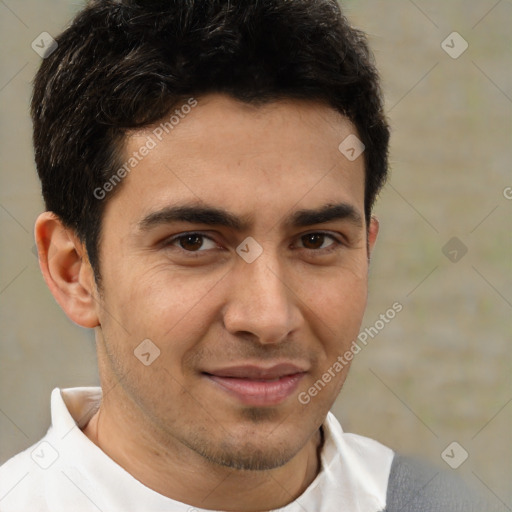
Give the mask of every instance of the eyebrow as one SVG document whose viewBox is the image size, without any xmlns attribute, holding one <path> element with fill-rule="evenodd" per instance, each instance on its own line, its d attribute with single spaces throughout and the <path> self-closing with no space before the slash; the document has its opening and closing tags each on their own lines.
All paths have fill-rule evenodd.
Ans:
<svg viewBox="0 0 512 512">
<path fill-rule="evenodd" d="M 138 228 L 142 231 L 148 231 L 158 226 L 169 224 L 175 222 L 184 222 L 196 224 L 204 224 L 212 226 L 221 226 L 238 231 L 248 231 L 252 224 L 251 217 L 239 217 L 226 210 L 217 207 L 198 205 L 179 205 L 177 206 L 167 207 L 149 214 L 138 223 Z M 334 204 L 327 204 L 317 209 L 304 209 L 296 211 L 285 218 L 284 225 L 288 227 L 302 227 L 326 223 L 337 220 L 345 220 L 357 227 L 363 227 L 362 215 L 351 205 L 345 202 Z"/>
</svg>

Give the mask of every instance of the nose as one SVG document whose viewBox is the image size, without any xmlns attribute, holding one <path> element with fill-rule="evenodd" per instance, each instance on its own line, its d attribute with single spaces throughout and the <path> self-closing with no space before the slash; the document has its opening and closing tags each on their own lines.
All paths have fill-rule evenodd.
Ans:
<svg viewBox="0 0 512 512">
<path fill-rule="evenodd" d="M 299 328 L 303 319 L 302 315 L 298 306 L 297 298 L 292 288 L 293 283 L 284 277 L 277 264 L 270 265 L 267 258 L 261 257 L 250 264 L 243 262 L 233 274 L 233 279 L 230 288 L 229 299 L 223 313 L 224 326 L 230 333 L 236 336 L 251 336 L 262 344 L 274 344 L 279 343 L 287 339 L 291 333 Z"/>
</svg>

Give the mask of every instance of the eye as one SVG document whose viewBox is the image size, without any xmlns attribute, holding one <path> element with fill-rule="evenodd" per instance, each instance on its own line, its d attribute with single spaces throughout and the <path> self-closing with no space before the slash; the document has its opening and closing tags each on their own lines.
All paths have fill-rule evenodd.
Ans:
<svg viewBox="0 0 512 512">
<path fill-rule="evenodd" d="M 328 252 L 335 249 L 343 244 L 332 235 L 322 232 L 314 232 L 303 235 L 299 238 L 302 243 L 304 249 L 315 251 L 323 251 Z M 326 245 L 330 238 L 331 243 Z"/>
<path fill-rule="evenodd" d="M 188 233 L 183 233 L 172 237 L 165 242 L 165 247 L 170 247 L 180 249 L 189 255 L 203 253 L 213 249 L 218 249 L 219 245 L 211 238 L 200 232 L 192 232 Z M 299 239 L 299 244 L 298 248 L 314 253 L 328 253 L 343 245 L 336 237 L 328 233 L 320 232 L 312 232 L 301 236 Z"/>
<path fill-rule="evenodd" d="M 203 234 L 199 233 L 186 233 L 184 234 L 178 235 L 168 240 L 165 245 L 168 246 L 176 246 L 178 243 L 180 248 L 187 252 L 204 252 L 205 250 L 219 248 L 215 241 Z"/>
</svg>

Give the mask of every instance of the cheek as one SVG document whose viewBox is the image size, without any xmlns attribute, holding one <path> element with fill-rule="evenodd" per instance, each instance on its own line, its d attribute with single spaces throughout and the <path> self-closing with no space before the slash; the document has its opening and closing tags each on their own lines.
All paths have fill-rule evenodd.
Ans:
<svg viewBox="0 0 512 512">
<path fill-rule="evenodd" d="M 367 298 L 367 278 L 351 272 L 340 272 L 332 276 L 327 276 L 315 279 L 315 287 L 303 286 L 301 291 L 298 295 L 306 306 L 302 309 L 306 322 L 310 327 L 314 337 L 318 340 L 322 347 L 318 354 L 319 358 L 317 371 L 323 371 L 334 363 L 339 355 L 343 354 L 357 338 L 366 306 Z"/>
<path fill-rule="evenodd" d="M 298 282 L 296 289 L 298 297 L 313 310 L 316 315 L 335 330 L 337 326 L 358 325 L 362 319 L 367 299 L 367 277 L 365 269 L 355 272 L 351 269 L 343 268 L 331 269 L 325 272 L 312 274 L 308 277 L 303 274 Z"/>
<path fill-rule="evenodd" d="M 130 338 L 139 339 L 151 338 L 158 346 L 166 347 L 172 339 L 180 342 L 173 350 L 184 351 L 193 344 L 212 320 L 215 313 L 214 300 L 216 290 L 222 275 L 194 275 L 190 273 L 181 274 L 167 269 L 139 275 L 132 273 L 129 282 L 126 278 L 115 288 L 116 292 L 110 295 L 110 302 L 107 306 L 117 313 Z"/>
<path fill-rule="evenodd" d="M 102 326 L 103 335 L 109 356 L 105 361 L 109 361 L 111 371 L 120 378 L 129 374 L 130 378 L 125 381 L 124 385 L 134 397 L 146 396 L 147 408 L 151 402 L 157 410 L 159 401 L 162 397 L 173 395 L 178 401 L 184 393 L 181 384 L 187 370 L 184 366 L 188 353 L 193 353 L 215 320 L 215 285 L 220 278 L 193 278 L 191 274 L 179 277 L 174 273 L 161 271 L 153 274 L 137 275 L 133 272 L 129 279 L 117 280 L 117 287 L 113 278 L 105 286 L 109 291 L 106 301 Z"/>
</svg>

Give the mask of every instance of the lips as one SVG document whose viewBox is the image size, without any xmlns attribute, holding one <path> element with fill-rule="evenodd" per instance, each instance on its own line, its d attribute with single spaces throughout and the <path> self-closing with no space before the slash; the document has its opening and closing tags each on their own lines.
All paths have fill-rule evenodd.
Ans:
<svg viewBox="0 0 512 512">
<path fill-rule="evenodd" d="M 261 380 L 269 380 L 278 379 L 287 375 L 291 375 L 305 372 L 305 369 L 290 363 L 281 363 L 268 368 L 252 365 L 235 366 L 222 369 L 207 371 L 208 374 L 220 377 L 230 377 L 242 379 Z"/>
<path fill-rule="evenodd" d="M 296 389 L 300 381 L 306 374 L 306 370 L 302 367 L 289 363 L 281 363 L 268 368 L 252 365 L 236 366 L 203 372 L 207 379 L 219 389 L 246 405 L 261 406 L 277 405 L 287 399 Z"/>
</svg>

